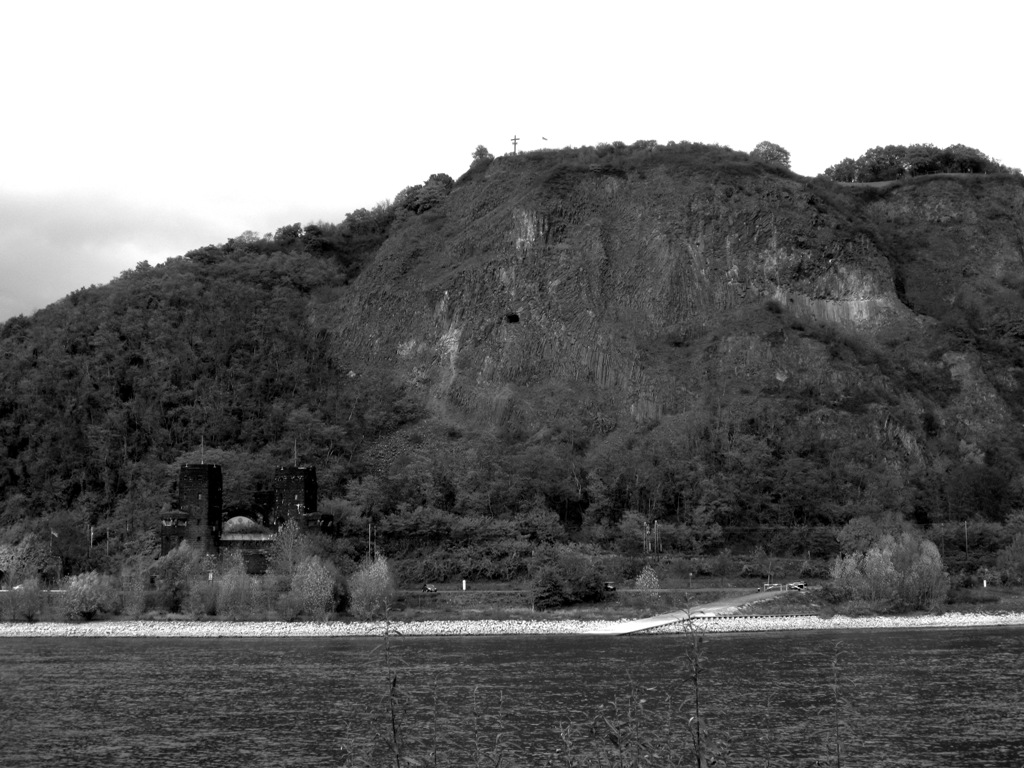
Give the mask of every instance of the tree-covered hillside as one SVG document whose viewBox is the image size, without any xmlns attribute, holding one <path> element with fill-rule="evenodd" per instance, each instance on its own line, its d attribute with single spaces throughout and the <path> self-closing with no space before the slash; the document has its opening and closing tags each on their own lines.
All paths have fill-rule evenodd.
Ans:
<svg viewBox="0 0 1024 768">
<path fill-rule="evenodd" d="M 171 501 L 171 485 L 178 463 L 198 453 L 202 443 L 211 448 L 210 457 L 229 465 L 227 510 L 248 508 L 255 490 L 267 486 L 274 467 L 288 461 L 297 447 L 303 460 L 319 464 L 325 492 L 330 494 L 359 472 L 359 447 L 416 414 L 387 375 L 365 370 L 356 378 L 329 354 L 328 331 L 317 320 L 317 308 L 337 296 L 390 226 L 391 207 L 357 212 L 341 225 L 284 226 L 272 237 L 243 236 L 218 247 L 204 247 L 154 268 L 144 263 L 107 285 L 83 289 L 29 318 L 13 318 L 0 329 L 0 430 L 6 450 L 0 458 L 0 527 L 6 540 L 52 531 L 69 558 L 80 561 L 89 527 L 106 554 L 110 535 L 116 552 L 127 538 L 151 532 L 160 509 Z"/>
<path fill-rule="evenodd" d="M 965 570 L 992 567 L 1021 524 L 1024 507 L 1024 357 L 1020 321 L 1024 298 L 1024 184 L 1014 175 L 937 176 L 864 189 L 797 177 L 777 158 L 700 145 L 639 142 L 493 158 L 481 147 L 458 182 L 441 173 L 398 193 L 394 203 L 352 213 L 342 224 L 290 225 L 264 237 L 250 233 L 155 266 L 141 264 L 108 285 L 83 289 L 31 317 L 10 319 L 0 330 L 0 542 L 47 541 L 68 571 L 106 568 L 151 547 L 160 511 L 172 503 L 178 464 L 203 458 L 225 468 L 225 516 L 246 513 L 276 467 L 297 458 L 318 468 L 321 510 L 336 517 L 338 559 L 361 556 L 369 526 L 407 579 L 521 577 L 535 554 L 558 542 L 633 558 L 648 550 L 654 528 L 661 549 L 704 559 L 728 550 L 821 558 L 839 552 L 838 531 L 851 520 L 895 515 L 920 525 Z"/>
</svg>

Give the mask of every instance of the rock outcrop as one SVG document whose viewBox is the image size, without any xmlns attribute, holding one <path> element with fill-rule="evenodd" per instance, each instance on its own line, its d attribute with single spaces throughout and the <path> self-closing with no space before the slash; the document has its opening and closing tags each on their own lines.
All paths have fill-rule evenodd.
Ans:
<svg viewBox="0 0 1024 768">
<path fill-rule="evenodd" d="M 1024 187 L 1019 179 L 945 177 L 883 187 L 810 181 L 756 166 L 698 166 L 670 152 L 615 166 L 577 165 L 557 154 L 499 159 L 482 175 L 458 183 L 443 206 L 404 222 L 357 281 L 357 295 L 336 331 L 344 357 L 393 365 L 439 414 L 454 412 L 497 424 L 512 420 L 539 429 L 552 409 L 552 386 L 588 400 L 607 420 L 644 422 L 686 412 L 707 400 L 709 388 L 765 396 L 799 387 L 849 389 L 851 372 L 835 365 L 837 340 L 908 353 L 920 373 L 972 392 L 975 424 L 1005 423 L 1009 415 L 999 397 L 974 398 L 992 375 L 969 354 L 929 356 L 944 322 L 981 313 L 1019 333 L 1022 327 Z M 1004 385 L 1016 389 L 1019 380 L 1012 375 Z"/>
</svg>

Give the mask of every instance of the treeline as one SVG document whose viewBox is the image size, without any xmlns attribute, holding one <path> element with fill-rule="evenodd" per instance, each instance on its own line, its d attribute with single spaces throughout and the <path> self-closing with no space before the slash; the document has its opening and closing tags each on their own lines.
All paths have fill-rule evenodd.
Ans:
<svg viewBox="0 0 1024 768">
<path fill-rule="evenodd" d="M 776 175 L 793 176 L 788 167 L 788 152 L 783 148 L 765 141 L 749 152 L 735 150 L 723 145 L 684 141 L 671 141 L 661 144 L 654 140 L 639 140 L 629 144 L 619 141 L 588 146 L 533 150 L 501 157 L 499 161 L 504 167 L 537 166 L 548 178 L 547 185 L 555 191 L 559 189 L 558 178 L 567 173 L 584 171 L 617 174 L 648 169 L 656 166 L 693 173 L 706 172 L 722 175 L 755 176 L 766 173 Z M 469 171 L 458 181 L 478 175 L 488 167 L 490 161 L 486 159 L 474 161 Z"/>
<path fill-rule="evenodd" d="M 917 176 L 942 173 L 975 174 L 1021 174 L 1020 170 L 1007 167 L 974 148 L 958 144 L 941 149 L 929 144 L 913 144 L 908 146 L 898 145 L 879 146 L 867 151 L 857 159 L 847 158 L 825 170 L 823 175 L 833 181 L 862 183 L 890 181 Z"/>
<path fill-rule="evenodd" d="M 92 570 L 68 576 L 61 583 L 62 591 L 55 595 L 45 593 L 29 552 L 14 560 L 4 559 L 4 547 L 0 544 L 0 564 L 10 569 L 8 581 L 20 587 L 0 596 L 0 620 L 14 621 L 59 620 L 81 621 L 110 616 L 140 617 L 150 615 L 185 614 L 197 617 L 212 616 L 230 620 L 264 620 L 269 618 L 292 621 L 302 617 L 319 620 L 348 607 L 347 574 L 339 571 L 330 552 L 331 542 L 319 536 L 303 534 L 294 522 L 284 526 L 269 551 L 269 571 L 258 579 L 249 574 L 240 551 L 227 552 L 218 557 L 208 556 L 184 543 L 158 560 L 142 553 L 121 563 L 117 571 Z"/>
<path fill-rule="evenodd" d="M 187 252 L 183 258 L 199 263 L 208 264 L 225 258 L 279 255 L 304 255 L 329 260 L 344 281 L 353 279 L 370 256 L 387 238 L 396 216 L 396 204 L 384 201 L 369 209 L 361 208 L 352 212 L 339 224 L 319 222 L 304 225 L 296 223 L 278 228 L 275 232 L 261 235 L 252 231 L 247 231 L 221 245 L 210 245 Z"/>
</svg>

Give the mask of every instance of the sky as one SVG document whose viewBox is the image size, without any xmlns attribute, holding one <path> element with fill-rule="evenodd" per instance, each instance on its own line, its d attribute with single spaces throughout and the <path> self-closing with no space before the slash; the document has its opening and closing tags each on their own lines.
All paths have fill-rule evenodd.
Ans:
<svg viewBox="0 0 1024 768">
<path fill-rule="evenodd" d="M 716 143 L 747 152 L 764 139 L 787 148 L 795 172 L 810 176 L 880 144 L 970 145 L 1011 167 L 1024 168 L 1019 73 L 1020 26 L 1014 2 L 979 0 L 971 3 L 858 0 L 854 2 L 632 0 L 628 3 L 520 0 L 507 3 L 390 0 L 353 2 L 176 0 L 0 2 L 0 320 L 39 309 L 82 287 L 105 283 L 144 260 L 152 264 L 251 231 L 266 233 L 293 222 L 340 221 L 354 208 L 371 207 L 438 172 L 461 176 L 481 143 L 497 156 L 511 151 L 515 135 L 521 150 L 646 139 Z"/>
</svg>

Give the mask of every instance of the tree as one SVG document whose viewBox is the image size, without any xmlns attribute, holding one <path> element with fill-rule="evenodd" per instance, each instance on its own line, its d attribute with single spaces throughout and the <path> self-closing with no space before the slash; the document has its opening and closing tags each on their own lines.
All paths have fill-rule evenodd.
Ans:
<svg viewBox="0 0 1024 768">
<path fill-rule="evenodd" d="M 940 173 L 1020 173 L 1015 170 L 1002 165 L 975 148 L 959 145 L 952 145 L 940 150 L 932 144 L 914 144 L 909 146 L 897 145 L 879 146 L 868 150 L 856 160 L 848 158 L 826 170 L 824 176 L 838 182 L 872 182 L 897 180 L 905 177 Z"/>
<path fill-rule="evenodd" d="M 858 180 L 863 182 L 884 181 L 890 181 L 902 178 L 906 173 L 906 147 L 901 145 L 888 145 L 884 147 L 879 146 L 868 150 L 858 161 L 859 171 Z"/>
<path fill-rule="evenodd" d="M 193 583 L 201 575 L 203 555 L 199 550 L 194 548 L 186 542 L 182 542 L 179 546 L 157 561 L 153 567 L 155 585 L 163 600 L 165 609 L 170 612 L 178 612 L 183 607 Z"/>
<path fill-rule="evenodd" d="M 823 175 L 832 180 L 838 182 L 858 182 L 858 166 L 856 161 L 851 158 L 845 158 L 843 161 L 826 169 Z"/>
<path fill-rule="evenodd" d="M 564 582 L 554 567 L 548 566 L 541 569 L 534 578 L 532 586 L 532 595 L 534 608 L 541 611 L 555 609 L 568 604 Z"/>
<path fill-rule="evenodd" d="M 447 174 L 441 173 L 435 173 L 430 176 L 426 182 L 418 188 L 408 201 L 404 203 L 405 207 L 417 214 L 422 213 L 441 204 L 450 193 L 455 181 Z"/>
<path fill-rule="evenodd" d="M 302 225 L 296 221 L 296 223 L 278 228 L 275 233 L 273 239 L 275 244 L 280 247 L 285 248 L 292 246 L 298 242 L 302 233 Z"/>
<path fill-rule="evenodd" d="M 216 612 L 219 617 L 235 620 L 250 618 L 252 613 L 253 579 L 247 574 L 243 556 L 240 550 L 234 549 L 222 557 L 222 569 L 217 582 L 216 593 Z"/>
<path fill-rule="evenodd" d="M 44 607 L 44 599 L 38 578 L 32 577 L 24 580 L 17 589 L 7 590 L 5 594 L 0 595 L 0 620 L 33 622 L 39 619 Z"/>
<path fill-rule="evenodd" d="M 349 579 L 350 610 L 357 618 L 366 620 L 386 617 L 395 600 L 396 588 L 387 559 L 381 555 L 364 563 Z"/>
<path fill-rule="evenodd" d="M 660 583 L 656 573 L 650 564 L 645 564 L 642 570 L 635 580 L 635 587 L 645 607 L 650 608 L 654 606 L 658 599 L 658 591 L 660 588 Z"/>
<path fill-rule="evenodd" d="M 5 584 L 9 587 L 15 586 L 24 580 L 35 578 L 44 571 L 52 558 L 38 538 L 33 534 L 28 534 L 18 545 L 0 544 L 0 586 Z"/>
<path fill-rule="evenodd" d="M 934 146 L 930 144 L 914 144 L 907 148 L 905 163 L 908 175 L 925 175 L 939 172 L 941 168 L 941 162 L 940 151 Z"/>
<path fill-rule="evenodd" d="M 914 530 L 908 530 L 896 535 L 884 534 L 867 551 L 837 557 L 832 567 L 832 588 L 838 597 L 887 602 L 897 610 L 933 609 L 944 600 L 948 592 L 949 582 L 937 547 Z"/>
<path fill-rule="evenodd" d="M 566 545 L 555 545 L 539 552 L 535 557 L 536 570 L 532 585 L 535 606 L 541 610 L 584 602 L 600 602 L 605 596 L 603 583 L 593 556 L 580 546 Z"/>
<path fill-rule="evenodd" d="M 1024 533 L 1017 533 L 1009 545 L 1000 550 L 997 559 L 997 564 L 1007 582 L 1018 585 L 1024 584 Z"/>
<path fill-rule="evenodd" d="M 886 535 L 897 537 L 903 533 L 913 530 L 913 525 L 897 514 L 891 512 L 887 512 L 877 517 L 862 515 L 851 519 L 846 524 L 836 535 L 842 554 L 850 554 L 868 551 L 872 545 Z"/>
<path fill-rule="evenodd" d="M 790 167 L 790 153 L 785 149 L 779 145 L 768 141 L 761 141 L 750 153 L 751 158 L 763 162 L 788 168 Z"/>
<path fill-rule="evenodd" d="M 304 559 L 297 568 L 292 578 L 291 588 L 293 593 L 298 600 L 304 613 L 311 618 L 324 618 L 331 611 L 335 589 L 335 570 L 317 556 L 311 556 Z"/>
<path fill-rule="evenodd" d="M 299 565 L 309 555 L 309 543 L 307 537 L 302 531 L 297 520 L 293 518 L 286 521 L 279 530 L 271 548 L 269 559 L 270 571 L 277 576 L 286 584 L 290 583 Z"/>
<path fill-rule="evenodd" d="M 71 620 L 89 620 L 101 611 L 111 611 L 116 605 L 116 593 L 109 577 L 104 577 L 94 571 L 70 577 L 62 595 L 61 604 L 65 617 Z"/>
<path fill-rule="evenodd" d="M 493 156 L 484 145 L 478 145 L 472 154 L 473 160 L 473 164 L 480 162 L 488 162 L 493 160 Z"/>
</svg>

